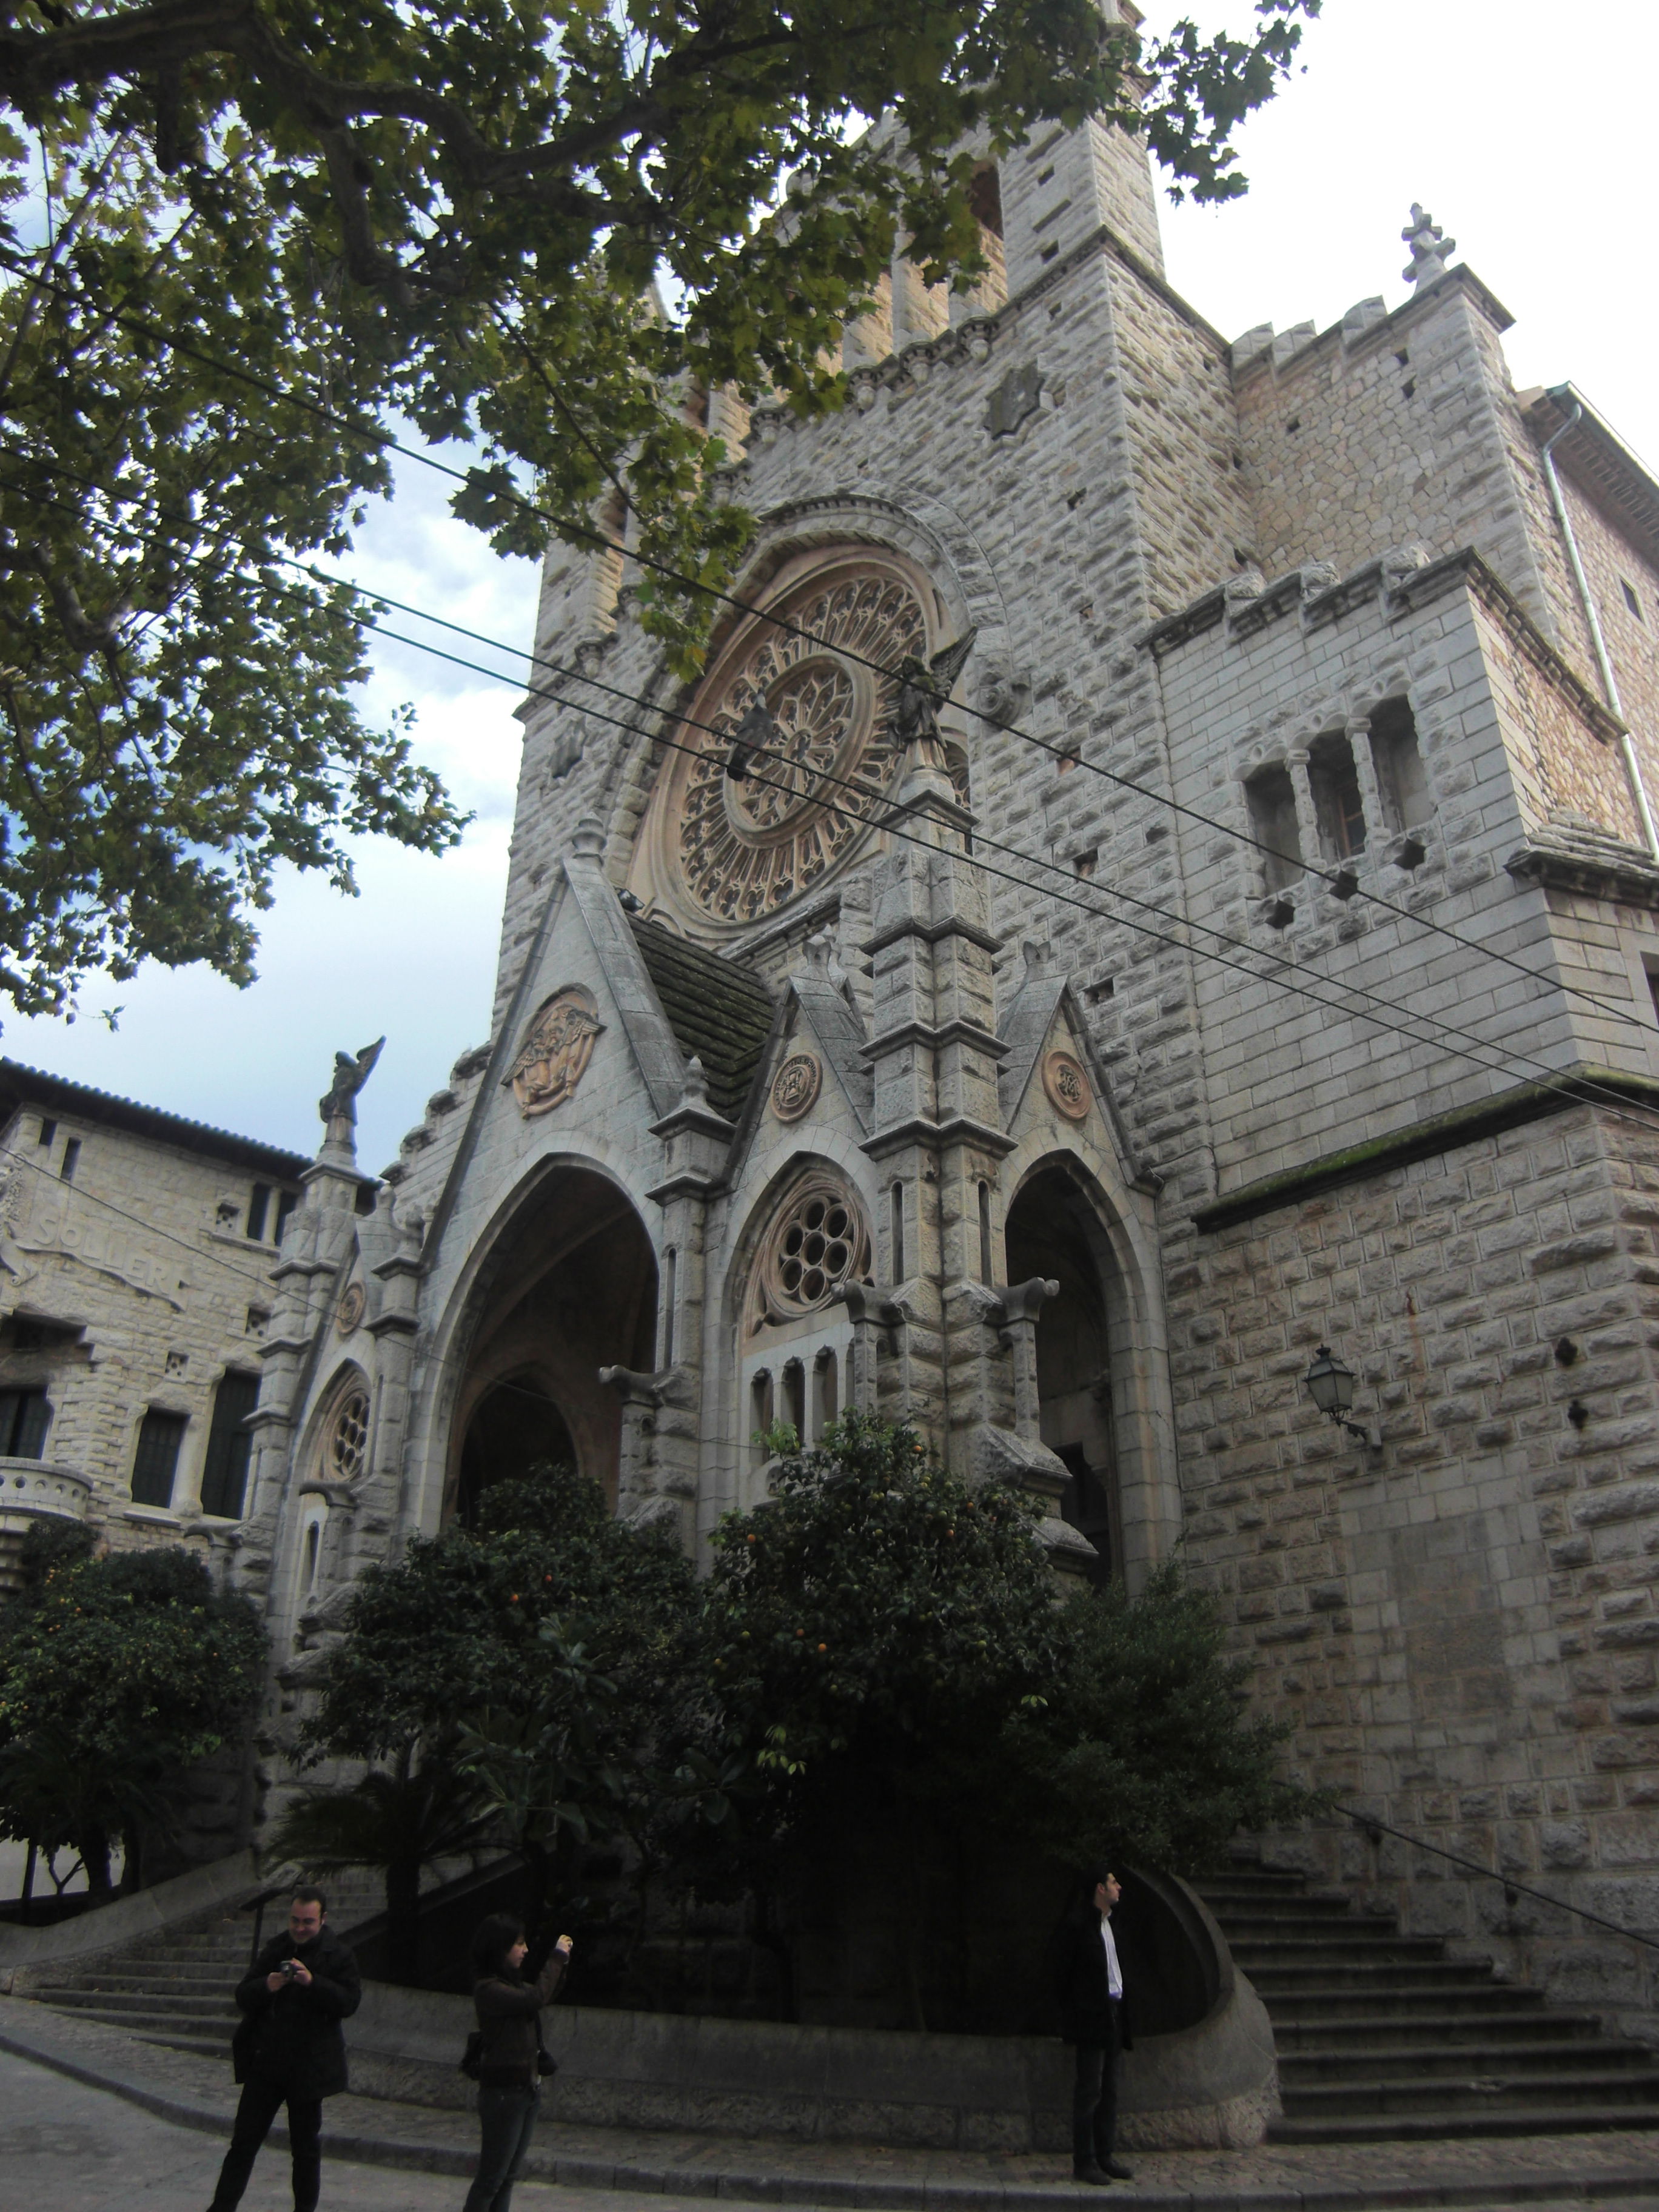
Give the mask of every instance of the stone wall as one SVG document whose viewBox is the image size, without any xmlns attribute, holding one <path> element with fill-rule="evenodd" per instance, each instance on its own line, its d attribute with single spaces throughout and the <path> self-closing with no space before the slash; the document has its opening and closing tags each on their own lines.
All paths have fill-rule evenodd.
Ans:
<svg viewBox="0 0 1659 2212">
<path fill-rule="evenodd" d="M 52 1409 L 43 1457 L 91 1481 L 88 1516 L 104 1540 L 118 1547 L 187 1534 L 204 1544 L 234 1524 L 202 1518 L 201 1479 L 216 1387 L 228 1368 L 258 1375 L 262 1337 L 273 1304 L 277 1175 L 110 1125 L 100 1116 L 96 1094 L 88 1093 L 84 1115 L 31 1103 L 16 1111 L 0 1147 L 10 1323 L 0 1341 L 0 1388 L 45 1387 Z M 150 1408 L 186 1420 L 169 1508 L 133 1504 L 130 1492 L 139 1423 Z M 270 1189 L 264 1237 L 246 1235 L 254 1183 Z M 67 1145 L 79 1143 L 71 1176 L 64 1176 Z M 51 1145 L 40 1143 L 43 1115 L 57 1125 Z"/>
<path fill-rule="evenodd" d="M 1561 470 L 1564 497 L 1615 676 L 1625 716 L 1634 738 L 1651 806 L 1659 803 L 1659 565 Z M 1577 590 L 1561 629 L 1576 641 L 1571 656 L 1601 695 Z M 1623 587 L 1628 585 L 1637 599 L 1640 613 L 1629 607 Z"/>
<path fill-rule="evenodd" d="M 1535 614 L 1542 614 L 1534 556 L 1506 454 L 1501 412 L 1508 394 L 1498 339 L 1509 319 L 1477 281 L 1460 270 L 1378 321 L 1330 330 L 1279 360 L 1272 344 L 1238 371 L 1237 399 L 1242 442 L 1255 507 L 1257 559 L 1268 576 L 1312 561 L 1330 561 L 1344 572 L 1375 557 L 1387 546 L 1420 541 L 1437 553 L 1474 545 Z"/>
<path fill-rule="evenodd" d="M 1312 1779 L 1382 1820 L 1638 1927 L 1651 1923 L 1651 1865 L 1659 1856 L 1659 1742 L 1653 1735 L 1659 1492 L 1659 1382 L 1652 1348 L 1659 1305 L 1659 1133 L 1645 1121 L 1575 1107 L 1200 1237 L 1168 1289 L 1189 1557 L 1234 1625 L 1261 1709 L 1295 1725 L 1295 1755 Z M 1452 1881 L 1420 1893 L 1397 1850 L 1365 1879 L 1397 1884 L 1412 1927 L 1503 1939 L 1501 1891 Z M 1364 1448 L 1318 1416 L 1302 1380 L 1318 1343 L 1339 1345 L 1358 1379 L 1354 1416 L 1381 1429 L 1381 1449 Z M 1357 1867 L 1334 1834 L 1300 1847 L 1329 1874 Z"/>
</svg>

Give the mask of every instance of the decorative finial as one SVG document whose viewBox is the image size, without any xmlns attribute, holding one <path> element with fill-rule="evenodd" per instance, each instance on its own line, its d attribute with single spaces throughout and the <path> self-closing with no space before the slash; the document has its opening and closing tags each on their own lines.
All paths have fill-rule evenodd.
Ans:
<svg viewBox="0 0 1659 2212">
<path fill-rule="evenodd" d="M 589 814 L 579 821 L 573 836 L 571 849 L 574 856 L 589 859 L 597 859 L 602 856 L 604 847 L 603 824 L 594 817 Z"/>
<path fill-rule="evenodd" d="M 1412 258 L 1410 264 L 1402 271 L 1403 279 L 1421 289 L 1445 276 L 1450 258 L 1458 247 L 1456 239 L 1447 237 L 1420 204 L 1412 204 L 1410 225 L 1400 234 L 1408 246 Z"/>
<path fill-rule="evenodd" d="M 707 1074 L 700 1057 L 694 1054 L 688 1060 L 684 1075 L 681 1103 L 682 1106 L 707 1106 L 708 1088 Z"/>
</svg>

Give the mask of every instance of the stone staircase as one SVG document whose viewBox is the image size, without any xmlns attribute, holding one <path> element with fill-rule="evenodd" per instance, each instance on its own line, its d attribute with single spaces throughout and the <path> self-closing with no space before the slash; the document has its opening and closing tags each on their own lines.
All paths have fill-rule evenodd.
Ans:
<svg viewBox="0 0 1659 2212">
<path fill-rule="evenodd" d="M 1449 1959 L 1443 1939 L 1401 1936 L 1395 1915 L 1358 1912 L 1344 1893 L 1310 1889 L 1304 1875 L 1238 1866 L 1196 1887 L 1227 1937 L 1234 1959 L 1260 1994 L 1272 2020 L 1279 2056 L 1283 2115 L 1269 2129 L 1272 2142 L 1331 2143 L 1573 2132 L 1613 2129 L 1659 2129 L 1659 2050 L 1604 2033 L 1595 2015 L 1550 2008 L 1540 1990 L 1498 1982 L 1487 1961 Z"/>
<path fill-rule="evenodd" d="M 118 1955 L 78 1969 L 65 1969 L 59 1981 L 32 1990 L 33 2000 L 67 2014 L 128 2030 L 141 2040 L 214 2057 L 226 2057 L 239 2014 L 233 1998 L 235 1986 L 248 1968 L 253 1924 L 252 1911 L 234 1911 L 215 1917 L 189 1932 L 161 1934 L 142 1939 Z M 326 1881 L 330 1926 L 341 1935 L 381 1908 L 384 1887 L 376 1875 L 349 1873 Z M 282 1931 L 287 1901 L 279 1897 L 265 1908 L 261 1942 Z"/>
</svg>

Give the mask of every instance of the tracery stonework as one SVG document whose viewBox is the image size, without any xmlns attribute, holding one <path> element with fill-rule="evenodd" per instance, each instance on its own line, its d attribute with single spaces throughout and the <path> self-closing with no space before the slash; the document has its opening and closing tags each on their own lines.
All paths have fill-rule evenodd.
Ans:
<svg viewBox="0 0 1659 2212">
<path fill-rule="evenodd" d="M 836 1176 L 822 1171 L 811 1176 L 787 1194 L 757 1255 L 752 1279 L 750 1324 L 751 1334 L 769 1324 L 785 1324 L 827 1306 L 843 1284 L 869 1279 L 871 1243 L 868 1224 L 858 1200 Z"/>
<path fill-rule="evenodd" d="M 591 1059 L 595 1039 L 602 1032 L 592 994 L 580 985 L 570 985 L 544 1003 L 530 1024 L 507 1080 L 513 1089 L 522 1115 L 527 1119 L 551 1110 L 574 1092 Z"/>
<path fill-rule="evenodd" d="M 360 1391 L 352 1393 L 340 1407 L 331 1425 L 328 1448 L 328 1475 L 331 1480 L 344 1483 L 353 1482 L 362 1471 L 369 1419 L 369 1401 L 366 1394 Z"/>
<path fill-rule="evenodd" d="M 926 655 L 931 641 L 924 586 L 896 557 L 862 547 L 817 563 L 732 633 L 696 696 L 660 773 L 631 884 L 653 906 L 666 899 L 690 926 L 737 927 L 767 917 L 817 884 L 852 855 L 902 763 L 890 726 L 898 688 L 894 672 L 907 655 Z M 758 708 L 772 722 L 742 778 L 726 773 L 738 730 Z"/>
</svg>

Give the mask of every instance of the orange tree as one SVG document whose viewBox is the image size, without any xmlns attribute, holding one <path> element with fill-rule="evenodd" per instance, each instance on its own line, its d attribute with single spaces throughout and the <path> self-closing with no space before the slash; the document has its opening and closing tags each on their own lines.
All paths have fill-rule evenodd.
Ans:
<svg viewBox="0 0 1659 2212">
<path fill-rule="evenodd" d="M 243 1725 L 259 1687 L 266 1642 L 254 1607 L 244 1598 L 220 1594 L 202 1563 L 176 1549 L 89 1559 L 66 1553 L 43 1565 L 39 1581 L 0 1613 L 0 1832 L 47 1845 L 67 1841 L 80 1854 L 91 1892 L 108 1891 L 110 1844 L 118 1838 L 125 1849 L 125 1887 L 137 1886 L 142 1837 L 173 1819 L 190 1768 L 219 1750 Z"/>
<path fill-rule="evenodd" d="M 813 1887 L 846 1875 L 872 1849 L 898 1885 L 902 1981 L 911 2024 L 923 2026 L 921 1934 L 940 1834 L 975 1816 L 975 1797 L 994 1774 L 995 1747 L 1015 1717 L 1042 1710 L 1060 1657 L 1052 1578 L 1035 1538 L 1033 1501 L 997 1483 L 970 1488 L 927 1456 L 913 1431 L 848 1415 L 819 1449 L 784 1458 L 769 1504 L 721 1523 L 705 1607 L 711 1686 L 723 1718 L 726 1752 L 746 1759 L 751 1777 L 747 1826 L 776 1837 L 778 1861 Z"/>
</svg>

